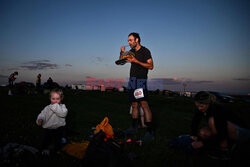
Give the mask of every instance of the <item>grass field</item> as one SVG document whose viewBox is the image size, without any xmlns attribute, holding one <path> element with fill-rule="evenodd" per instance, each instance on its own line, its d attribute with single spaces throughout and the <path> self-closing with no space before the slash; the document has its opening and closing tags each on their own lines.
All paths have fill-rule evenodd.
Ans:
<svg viewBox="0 0 250 167">
<path fill-rule="evenodd" d="M 157 95 L 149 95 L 149 104 L 153 114 L 154 125 L 156 128 L 155 132 L 156 138 L 154 141 L 145 142 L 142 147 L 136 146 L 129 146 L 124 148 L 126 153 L 132 152 L 136 154 L 136 158 L 131 161 L 134 166 L 150 167 L 153 166 L 165 166 L 169 167 L 178 166 L 228 166 L 229 162 L 214 160 L 209 158 L 205 155 L 199 155 L 191 156 L 177 150 L 169 149 L 168 144 L 172 139 L 182 134 L 190 134 L 190 124 L 193 114 L 194 107 L 192 98 L 182 97 L 172 97 Z M 129 106 L 126 93 L 110 92 L 79 91 L 65 90 L 65 98 L 63 102 L 67 107 L 69 111 L 67 121 L 68 127 L 73 131 L 80 133 L 69 137 L 71 141 L 84 141 L 91 132 L 91 127 L 95 126 L 102 121 L 105 116 L 109 118 L 111 126 L 116 129 L 125 129 L 131 125 L 131 117 L 129 114 Z M 0 88 L 0 97 L 1 101 L 0 114 L 1 112 L 0 121 L 0 141 L 1 147 L 9 142 L 14 142 L 38 147 L 42 137 L 42 129 L 37 126 L 35 122 L 37 116 L 44 107 L 49 104 L 48 95 L 41 94 L 21 95 L 7 96 L 7 88 Z M 230 108 L 235 109 L 242 120 L 250 124 L 250 103 L 242 102 L 238 102 L 234 104 L 227 104 Z M 61 167 L 68 166 L 76 166 L 77 160 L 66 155 L 62 155 L 55 157 L 50 157 L 50 159 L 43 162 L 52 165 L 56 165 Z M 244 157 L 249 156 L 249 145 L 248 145 L 236 153 L 234 160 L 230 162 L 232 166 L 236 165 L 242 166 L 244 161 L 249 163 Z M 140 138 L 145 133 L 142 129 L 134 138 Z"/>
</svg>

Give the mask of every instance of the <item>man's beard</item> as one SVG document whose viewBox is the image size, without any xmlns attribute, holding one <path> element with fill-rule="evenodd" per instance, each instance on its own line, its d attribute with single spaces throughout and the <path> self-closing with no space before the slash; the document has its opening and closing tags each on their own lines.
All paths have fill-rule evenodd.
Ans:
<svg viewBox="0 0 250 167">
<path fill-rule="evenodd" d="M 133 49 L 137 46 L 137 43 L 133 44 L 135 45 L 130 46 L 132 50 Z"/>
</svg>

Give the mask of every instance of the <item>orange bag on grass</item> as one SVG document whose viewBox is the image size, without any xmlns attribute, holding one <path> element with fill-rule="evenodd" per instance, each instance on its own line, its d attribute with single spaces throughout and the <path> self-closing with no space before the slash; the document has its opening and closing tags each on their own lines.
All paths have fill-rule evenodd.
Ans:
<svg viewBox="0 0 250 167">
<path fill-rule="evenodd" d="M 103 121 L 99 124 L 96 126 L 96 131 L 95 129 L 94 134 L 97 134 L 101 130 L 105 133 L 107 137 L 114 138 L 114 133 L 112 127 L 109 123 L 109 121 L 108 117 L 105 117 Z"/>
<path fill-rule="evenodd" d="M 62 148 L 62 152 L 63 151 L 69 155 L 70 155 L 79 159 L 83 159 L 86 153 L 87 148 L 90 142 L 88 141 L 82 141 L 84 142 L 76 143 L 78 142 L 73 142 L 66 145 Z"/>
</svg>

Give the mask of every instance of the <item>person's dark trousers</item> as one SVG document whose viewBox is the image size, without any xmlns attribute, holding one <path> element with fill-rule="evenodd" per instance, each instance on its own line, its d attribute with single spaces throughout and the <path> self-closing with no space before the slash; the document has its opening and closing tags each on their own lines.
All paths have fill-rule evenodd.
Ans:
<svg viewBox="0 0 250 167">
<path fill-rule="evenodd" d="M 64 126 L 62 127 L 60 127 L 56 129 L 44 129 L 44 136 L 42 142 L 40 150 L 41 148 L 41 150 L 46 149 L 48 149 L 48 147 L 50 144 L 54 145 L 54 150 L 56 151 L 60 150 L 60 149 L 62 145 L 61 144 L 61 140 L 63 136 L 64 132 Z"/>
<path fill-rule="evenodd" d="M 9 80 L 9 86 L 8 84 L 9 88 L 13 88 L 14 84 L 15 83 L 11 80 Z"/>
<path fill-rule="evenodd" d="M 8 86 L 11 91 L 12 89 L 14 86 L 14 85 L 13 81 L 9 81 L 9 85 Z"/>
</svg>

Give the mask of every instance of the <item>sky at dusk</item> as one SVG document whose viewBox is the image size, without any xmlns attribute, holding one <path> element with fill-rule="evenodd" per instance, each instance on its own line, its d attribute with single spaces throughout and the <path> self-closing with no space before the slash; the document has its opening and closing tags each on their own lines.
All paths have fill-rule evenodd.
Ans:
<svg viewBox="0 0 250 167">
<path fill-rule="evenodd" d="M 114 62 L 118 59 L 121 45 L 127 45 L 128 33 L 137 32 L 141 35 L 141 44 L 150 50 L 154 63 L 154 69 L 148 73 L 149 80 L 161 83 L 161 88 L 177 91 L 183 90 L 183 83 L 187 84 L 186 89 L 191 91 L 210 90 L 238 94 L 246 94 L 250 92 L 250 1 L 246 0 L 146 0 L 127 1 L 78 0 L 0 0 L 0 85 L 7 84 L 8 76 L 15 71 L 19 72 L 16 82 L 26 81 L 35 83 L 35 79 L 38 73 L 42 73 L 42 83 L 46 82 L 49 77 L 61 85 L 76 83 L 84 83 L 87 77 L 94 77 L 98 79 L 127 79 L 129 75 L 130 63 L 118 67 Z"/>
</svg>

